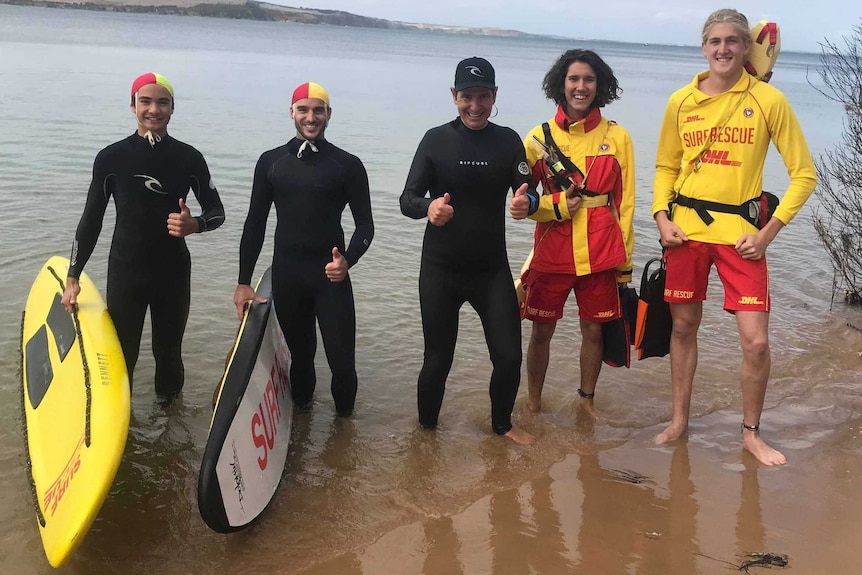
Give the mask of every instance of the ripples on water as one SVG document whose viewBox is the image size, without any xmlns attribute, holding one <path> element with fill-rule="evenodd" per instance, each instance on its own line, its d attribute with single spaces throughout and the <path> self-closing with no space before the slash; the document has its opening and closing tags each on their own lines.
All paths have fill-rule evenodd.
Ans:
<svg viewBox="0 0 862 575">
<path fill-rule="evenodd" d="M 575 397 L 579 340 L 574 303 L 555 335 L 542 416 L 518 419 L 541 440 L 531 449 L 513 449 L 490 434 L 487 388 L 490 367 L 478 317 L 466 307 L 437 434 L 416 429 L 415 382 L 423 357 L 417 283 L 423 224 L 400 216 L 397 200 L 416 146 L 425 130 L 455 117 L 448 90 L 453 63 L 472 53 L 487 55 L 498 67 L 500 115 L 494 120 L 524 133 L 554 111 L 539 90 L 547 66 L 570 44 L 562 41 L 476 38 L 219 20 L 0 7 L 0 157 L 0 196 L 6 217 L 0 232 L 0 263 L 6 304 L 0 310 L 0 507 L 5 528 L 0 538 L 3 572 L 47 573 L 24 482 L 17 375 L 20 318 L 28 286 L 49 255 L 68 253 L 97 150 L 133 132 L 127 86 L 136 74 L 153 68 L 173 80 L 178 98 L 170 133 L 204 152 L 227 210 L 227 223 L 214 233 L 188 239 L 193 259 L 193 302 L 185 343 L 187 381 L 182 403 L 165 413 L 153 405 L 151 350 L 145 333 L 126 453 L 110 497 L 67 573 L 305 572 L 310 573 L 496 573 L 625 572 L 634 564 L 644 573 L 706 573 L 714 565 L 689 553 L 698 548 L 696 517 L 716 501 L 737 508 L 739 476 L 715 475 L 722 465 L 740 466 L 737 434 L 739 416 L 738 347 L 734 321 L 720 309 L 720 285 L 714 277 L 701 331 L 701 357 L 693 401 L 692 452 L 652 448 L 646 438 L 670 413 L 668 360 L 637 361 L 630 370 L 604 368 L 596 401 L 610 422 L 593 431 L 576 423 L 570 406 Z M 315 411 L 295 417 L 291 449 L 280 491 L 260 524 L 228 538 L 208 532 L 196 510 L 196 480 L 211 413 L 211 398 L 237 327 L 231 299 L 236 280 L 237 252 L 255 162 L 262 151 L 280 145 L 292 132 L 287 110 L 292 87 L 311 78 L 327 87 L 334 103 L 330 140 L 361 157 L 369 172 L 376 229 L 373 247 L 351 272 L 357 304 L 359 395 L 354 420 L 336 421 L 328 391 L 329 373 L 320 347 Z M 807 207 L 769 250 L 774 312 L 771 317 L 773 375 L 767 400 L 769 423 L 804 460 L 816 430 L 836 428 L 842 450 L 853 450 L 860 335 L 846 327 L 841 306 L 829 313 L 831 268 L 811 229 Z M 666 97 L 702 67 L 697 49 L 595 44 L 621 79 L 625 96 L 606 111 L 631 131 L 637 153 L 636 270 L 659 251 L 649 210 L 656 137 Z M 838 139 L 841 109 L 821 100 L 805 82 L 805 70 L 816 58 L 783 53 L 774 82 L 791 99 L 815 154 Z M 113 215 L 109 209 L 101 239 L 86 271 L 103 288 Z M 532 243 L 529 223 L 508 223 L 511 263 L 517 269 Z M 755 533 L 732 540 L 718 536 L 718 548 L 731 556 L 770 540 Z M 771 155 L 764 178 L 766 188 L 780 190 L 787 182 L 779 157 Z M 655 479 L 650 485 L 621 484 L 617 471 L 634 468 Z M 781 526 L 780 520 L 744 516 L 740 524 Z M 697 474 L 705 474 L 715 491 L 696 492 Z M 273 252 L 269 239 L 255 273 L 262 273 Z"/>
</svg>

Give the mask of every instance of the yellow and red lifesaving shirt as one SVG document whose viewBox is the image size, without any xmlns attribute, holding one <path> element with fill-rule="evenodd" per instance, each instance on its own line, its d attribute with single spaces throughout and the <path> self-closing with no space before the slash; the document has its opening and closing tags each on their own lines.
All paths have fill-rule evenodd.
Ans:
<svg viewBox="0 0 862 575">
<path fill-rule="evenodd" d="M 541 154 L 531 142 L 534 136 L 541 141 L 545 139 L 542 125 L 535 127 L 525 138 L 526 155 L 535 183 L 542 184 L 543 193 L 537 210 L 529 217 L 537 222 L 534 239 L 534 255 L 529 268 L 542 272 L 575 274 L 581 276 L 616 268 L 618 282 L 631 282 L 634 237 L 633 222 L 635 191 L 634 156 L 630 135 L 624 128 L 602 117 L 600 109 L 594 109 L 581 121 L 570 120 L 560 106 L 555 117 L 549 122 L 551 136 L 565 155 L 569 157 L 586 177 L 585 188 L 592 192 L 610 196 L 611 205 L 589 208 L 581 207 L 573 214 L 569 213 L 564 192 L 560 191 L 553 182 Z"/>
<path fill-rule="evenodd" d="M 710 97 L 698 89 L 699 83 L 710 74 L 702 71 L 691 83 L 671 95 L 665 113 L 658 142 L 652 214 L 665 210 L 678 193 L 692 198 L 736 205 L 760 196 L 762 192 L 762 172 L 770 140 L 780 153 L 791 181 L 773 215 L 787 225 L 797 213 L 816 187 L 816 173 L 812 158 L 797 119 L 783 94 L 772 86 L 745 73 L 729 91 Z M 717 244 L 735 244 L 741 235 L 756 233 L 757 229 L 739 215 L 712 211 L 714 222 L 708 226 L 692 209 L 676 205 L 671 218 L 691 240 Z M 694 170 L 697 158 L 702 156 L 700 166 Z"/>
</svg>

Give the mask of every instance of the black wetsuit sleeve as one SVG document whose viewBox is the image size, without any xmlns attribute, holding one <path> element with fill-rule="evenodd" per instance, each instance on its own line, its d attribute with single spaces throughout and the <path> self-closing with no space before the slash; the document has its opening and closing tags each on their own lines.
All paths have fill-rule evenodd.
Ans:
<svg viewBox="0 0 862 575">
<path fill-rule="evenodd" d="M 415 219 L 419 219 L 427 217 L 432 198 L 425 197 L 429 190 L 434 179 L 433 165 L 430 155 L 431 147 L 429 133 L 426 133 L 419 145 L 416 152 L 409 171 L 405 187 L 400 197 L 400 205 L 402 213 L 406 216 Z"/>
<path fill-rule="evenodd" d="M 267 159 L 267 155 L 263 154 L 259 159 L 255 169 L 249 211 L 244 226 L 240 244 L 238 284 L 250 284 L 255 266 L 264 242 L 267 220 L 273 201 L 273 191 L 268 177 L 271 164 Z"/>
<path fill-rule="evenodd" d="M 212 181 L 209 169 L 203 156 L 198 152 L 197 164 L 192 175 L 191 188 L 201 207 L 202 211 L 201 215 L 196 217 L 199 225 L 198 232 L 204 232 L 214 230 L 223 224 L 225 219 L 224 208 L 217 190 Z"/>
<path fill-rule="evenodd" d="M 537 190 L 527 161 L 525 149 L 520 139 L 515 132 L 512 132 L 514 139 L 514 146 L 513 150 L 514 158 L 512 164 L 512 188 L 513 194 L 522 185 L 526 183 L 528 187 L 526 192 L 530 203 L 528 211 L 529 216 L 538 209 L 540 195 Z"/>
<path fill-rule="evenodd" d="M 108 172 L 107 165 L 104 154 L 100 153 L 95 159 L 93 171 L 93 177 L 89 188 L 84 210 L 75 233 L 70 259 L 69 277 L 78 278 L 92 253 L 95 247 L 103 225 L 103 220 L 112 190 L 113 174 Z"/>
<path fill-rule="evenodd" d="M 361 161 L 357 158 L 349 180 L 348 200 L 355 226 L 353 234 L 344 256 L 350 266 L 354 265 L 368 249 L 374 236 L 374 230 L 368 178 L 367 173 Z"/>
</svg>

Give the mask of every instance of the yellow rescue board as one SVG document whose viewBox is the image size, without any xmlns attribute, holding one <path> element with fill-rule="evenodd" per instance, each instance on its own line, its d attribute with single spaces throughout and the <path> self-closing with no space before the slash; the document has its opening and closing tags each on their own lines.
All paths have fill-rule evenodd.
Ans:
<svg viewBox="0 0 862 575">
<path fill-rule="evenodd" d="M 780 50 L 780 30 L 776 23 L 763 20 L 750 29 L 750 46 L 748 58 L 745 64 L 745 68 L 750 74 L 763 81 L 768 82 L 772 75 L 772 70 L 777 60 Z"/>
<path fill-rule="evenodd" d="M 130 412 L 130 391 L 124 357 L 112 322 L 105 305 L 93 282 L 83 273 L 80 278 L 81 291 L 76 314 L 68 314 L 60 303 L 69 264 L 67 259 L 55 256 L 45 264 L 35 279 L 28 298 L 22 323 L 22 388 L 28 458 L 27 467 L 42 541 L 48 561 L 54 568 L 63 565 L 73 554 L 91 525 L 107 495 L 120 463 L 128 433 Z"/>
</svg>

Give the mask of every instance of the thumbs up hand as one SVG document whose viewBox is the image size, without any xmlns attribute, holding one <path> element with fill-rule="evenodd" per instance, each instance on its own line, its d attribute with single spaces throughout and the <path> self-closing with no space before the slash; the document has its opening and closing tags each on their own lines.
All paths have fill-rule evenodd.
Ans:
<svg viewBox="0 0 862 575">
<path fill-rule="evenodd" d="M 527 185 L 526 183 L 520 186 L 516 191 L 510 202 L 510 206 L 509 208 L 511 216 L 516 220 L 520 220 L 526 218 L 528 214 L 530 202 L 528 196 L 526 195 Z"/>
<path fill-rule="evenodd" d="M 450 194 L 447 192 L 441 197 L 434 199 L 429 206 L 428 211 L 428 218 L 431 223 L 436 226 L 442 226 L 452 219 L 454 213 L 454 209 L 450 204 Z"/>
<path fill-rule="evenodd" d="M 346 259 L 339 251 L 337 247 L 333 247 L 332 252 L 332 262 L 326 264 L 325 269 L 325 273 L 328 279 L 332 282 L 340 282 L 344 280 L 347 275 L 349 265 Z"/>
<path fill-rule="evenodd" d="M 175 237 L 184 237 L 188 235 L 199 231 L 199 225 L 197 219 L 191 216 L 189 208 L 181 197 L 178 202 L 180 211 L 179 213 L 174 212 L 170 214 L 167 220 L 167 227 L 169 234 Z"/>
</svg>

